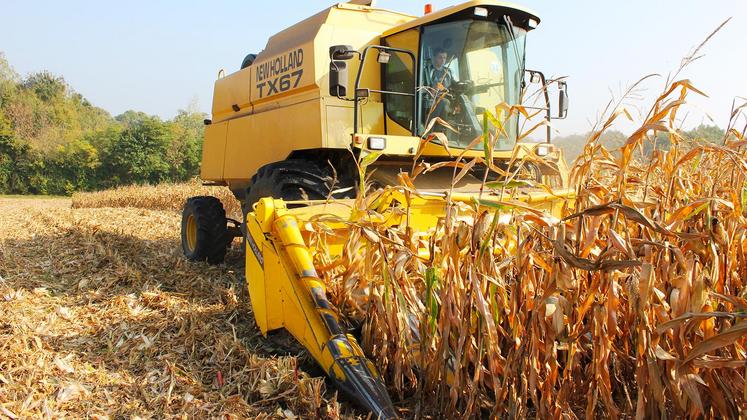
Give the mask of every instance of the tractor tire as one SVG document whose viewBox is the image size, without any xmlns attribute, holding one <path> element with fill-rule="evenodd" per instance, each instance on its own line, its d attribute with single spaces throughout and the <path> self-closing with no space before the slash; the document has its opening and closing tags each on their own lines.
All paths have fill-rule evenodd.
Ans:
<svg viewBox="0 0 747 420">
<path fill-rule="evenodd" d="M 289 159 L 262 166 L 252 178 L 246 192 L 246 197 L 244 205 L 244 215 L 252 210 L 253 206 L 260 198 L 271 197 L 288 201 L 299 200 L 326 200 L 331 192 L 331 185 L 333 177 L 332 169 L 328 167 L 323 167 L 312 161 L 300 159 Z M 351 190 L 346 192 L 335 194 L 333 198 L 350 198 L 355 196 L 355 191 Z M 335 185 L 335 190 L 343 187 L 352 186 L 352 182 L 342 182 L 343 185 Z M 289 207 L 293 207 L 292 203 Z"/>
<path fill-rule="evenodd" d="M 243 60 L 241 64 L 240 69 L 243 69 L 252 65 L 255 60 L 256 60 L 257 54 L 248 54 Z"/>
<path fill-rule="evenodd" d="M 224 261 L 227 247 L 233 237 L 228 233 L 227 220 L 224 208 L 220 200 L 211 196 L 198 196 L 189 198 L 186 202 L 182 213 L 181 236 L 182 249 L 186 258 L 191 261 L 206 261 L 210 264 L 218 264 Z"/>
</svg>

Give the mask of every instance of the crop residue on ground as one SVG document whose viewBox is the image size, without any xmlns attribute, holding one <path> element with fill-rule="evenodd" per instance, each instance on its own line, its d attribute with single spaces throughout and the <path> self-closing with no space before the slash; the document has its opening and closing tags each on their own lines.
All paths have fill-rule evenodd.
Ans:
<svg viewBox="0 0 747 420">
<path fill-rule="evenodd" d="M 228 264 L 220 267 L 189 263 L 182 258 L 178 239 L 180 218 L 177 212 L 129 208 L 70 209 L 70 200 L 0 199 L 0 412 L 0 417 L 20 418 L 41 417 L 101 418 L 186 416 L 205 419 L 225 415 L 240 417 L 336 416 L 340 406 L 325 389 L 323 378 L 312 378 L 297 367 L 302 358 L 271 353 L 256 329 L 246 299 L 242 298 L 243 264 L 238 244 L 228 255 Z"/>
</svg>

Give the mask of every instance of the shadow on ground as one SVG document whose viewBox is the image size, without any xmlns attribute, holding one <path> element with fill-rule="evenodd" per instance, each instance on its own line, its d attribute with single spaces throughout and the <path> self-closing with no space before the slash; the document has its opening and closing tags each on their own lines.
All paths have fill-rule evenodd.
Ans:
<svg viewBox="0 0 747 420">
<path fill-rule="evenodd" d="M 284 409 L 305 416 L 334 416 L 342 411 L 352 414 L 351 407 L 337 405 L 335 393 L 325 389 L 322 371 L 287 333 L 275 333 L 263 339 L 254 322 L 243 282 L 243 253 L 238 239 L 228 252 L 225 264 L 215 266 L 183 260 L 177 239 L 128 234 L 126 224 L 117 228 L 78 221 L 46 230 L 42 219 L 38 231 L 19 239 L 0 236 L 0 314 L 0 353 L 8 355 L 0 363 L 0 402 L 15 415 L 124 416 L 163 416 L 181 414 L 202 417 L 225 415 L 248 417 L 276 414 Z"/>
</svg>

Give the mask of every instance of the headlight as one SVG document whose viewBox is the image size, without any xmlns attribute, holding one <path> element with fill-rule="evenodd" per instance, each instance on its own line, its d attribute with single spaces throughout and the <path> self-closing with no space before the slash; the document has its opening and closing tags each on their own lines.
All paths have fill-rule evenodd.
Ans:
<svg viewBox="0 0 747 420">
<path fill-rule="evenodd" d="M 535 149 L 535 153 L 539 156 L 547 156 L 551 151 L 551 147 L 548 145 L 542 144 L 544 145 L 538 145 Z"/>
<path fill-rule="evenodd" d="M 381 150 L 385 149 L 386 145 L 386 139 L 382 137 L 368 137 L 368 149 L 371 150 Z"/>
<path fill-rule="evenodd" d="M 474 15 L 480 17 L 487 17 L 488 15 L 488 9 L 483 7 L 475 7 L 474 11 Z"/>
</svg>

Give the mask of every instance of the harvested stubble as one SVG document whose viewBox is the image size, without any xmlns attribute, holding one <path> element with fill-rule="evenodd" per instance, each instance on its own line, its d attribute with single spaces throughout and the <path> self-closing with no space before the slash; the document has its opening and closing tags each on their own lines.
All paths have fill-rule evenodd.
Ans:
<svg viewBox="0 0 747 420">
<path fill-rule="evenodd" d="M 241 287 L 241 250 L 235 249 L 229 253 L 229 265 L 217 267 L 187 262 L 179 255 L 179 213 L 138 209 L 70 209 L 70 200 L 0 199 L 0 399 L 0 417 L 21 418 L 137 418 L 187 417 L 192 418 L 286 418 L 292 413 L 305 417 L 338 417 L 340 407 L 330 393 L 324 400 L 325 382 L 297 369 L 297 357 L 272 355 L 260 339 Z"/>
<path fill-rule="evenodd" d="M 563 220 L 554 220 L 533 210 L 507 203 L 495 217 L 476 205 L 453 204 L 428 241 L 405 226 L 391 228 L 370 222 L 352 224 L 342 261 L 334 262 L 323 252 L 327 231 L 320 229 L 314 239 L 318 261 L 336 303 L 352 324 L 362 325 L 364 349 L 375 361 L 395 392 L 415 400 L 415 414 L 464 417 L 481 416 L 517 418 L 634 417 L 638 418 L 711 417 L 734 418 L 745 415 L 747 307 L 747 142 L 743 130 L 730 129 L 722 144 L 682 144 L 674 126 L 677 114 L 689 92 L 697 92 L 686 79 L 668 84 L 639 128 L 619 151 L 606 151 L 596 140 L 620 115 L 629 115 L 618 107 L 591 137 L 572 170 L 578 198 Z M 633 160 L 646 142 L 654 142 L 656 131 L 668 132 L 672 146 L 668 151 L 656 150 L 647 161 Z M 428 259 L 416 258 L 418 248 L 431 249 Z"/>
<path fill-rule="evenodd" d="M 186 200 L 191 197 L 201 195 L 213 195 L 221 200 L 229 217 L 240 219 L 242 215 L 240 204 L 227 188 L 218 186 L 203 186 L 200 180 L 196 179 L 185 183 L 152 185 L 138 185 L 124 186 L 102 191 L 75 193 L 72 198 L 72 208 L 80 208 L 129 207 L 156 210 L 170 210 L 181 211 Z"/>
</svg>

